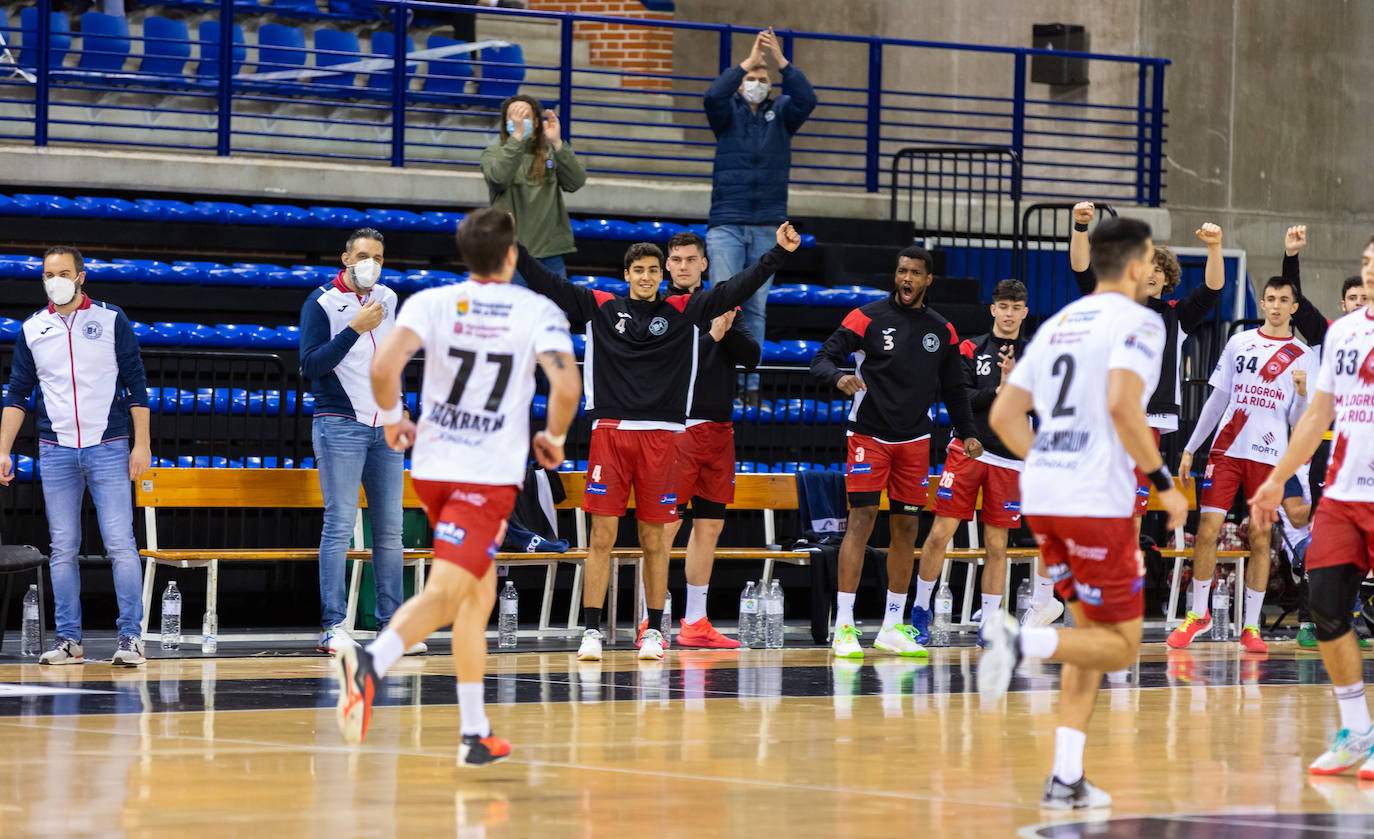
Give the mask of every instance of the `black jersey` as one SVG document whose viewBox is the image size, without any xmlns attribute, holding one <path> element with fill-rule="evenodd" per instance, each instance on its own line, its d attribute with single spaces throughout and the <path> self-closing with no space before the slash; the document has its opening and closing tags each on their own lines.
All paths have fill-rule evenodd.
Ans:
<svg viewBox="0 0 1374 839">
<path fill-rule="evenodd" d="M 730 279 L 696 294 L 657 295 L 653 300 L 643 301 L 577 286 L 555 274 L 529 255 L 522 245 L 516 266 L 530 289 L 550 298 L 563 309 L 573 324 L 584 324 L 587 337 L 583 371 L 586 413 L 592 419 L 646 421 L 682 425 L 687 415 L 689 387 L 697 376 L 697 327 L 709 329 L 710 320 L 745 302 L 781 266 L 789 252 L 777 245 L 757 262 Z"/>
<path fill-rule="evenodd" d="M 732 420 L 737 376 L 736 365 L 753 370 L 761 360 L 761 345 L 743 325 L 738 317 L 718 342 L 710 335 L 710 322 L 697 325 L 697 351 L 696 372 L 689 395 L 687 418 L 717 422 L 728 422 Z M 693 291 L 670 285 L 669 295 L 701 293 L 707 287 L 701 284 Z"/>
<path fill-rule="evenodd" d="M 960 353 L 970 394 L 970 402 L 976 428 L 975 435 L 988 453 L 1012 460 L 1019 460 L 1018 456 L 1011 452 L 992 430 L 989 421 L 990 408 L 1002 383 L 1002 376 L 999 360 L 1004 347 L 1012 347 L 1012 358 L 1018 360 L 1023 356 L 1028 341 L 1022 338 L 1006 339 L 996 337 L 992 332 L 963 341 L 960 346 Z"/>
<path fill-rule="evenodd" d="M 812 375 L 833 386 L 846 374 L 841 369 L 852 352 L 856 360 L 855 373 L 867 387 L 856 395 L 848 417 L 847 430 L 889 442 L 903 442 L 931 434 L 935 426 L 928 413 L 939 398 L 944 400 L 954 425 L 961 437 L 975 436 L 975 428 L 959 352 L 959 339 L 951 322 L 927 307 L 907 308 L 895 303 L 895 294 L 851 311 L 810 363 Z"/>
</svg>

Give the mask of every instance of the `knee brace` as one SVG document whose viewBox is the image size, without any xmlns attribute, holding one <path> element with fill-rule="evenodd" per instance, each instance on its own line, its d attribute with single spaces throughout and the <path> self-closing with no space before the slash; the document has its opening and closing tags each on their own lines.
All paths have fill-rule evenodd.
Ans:
<svg viewBox="0 0 1374 839">
<path fill-rule="evenodd" d="M 1315 633 L 1318 640 L 1324 642 L 1334 641 L 1352 629 L 1352 610 L 1358 591 L 1360 579 L 1364 576 L 1354 564 L 1344 564 L 1337 566 L 1309 569 L 1307 576 L 1309 584 L 1308 605 L 1315 627 Z"/>
<path fill-rule="evenodd" d="M 691 502 L 692 514 L 695 519 L 710 519 L 721 520 L 725 518 L 726 507 L 724 503 L 709 500 L 695 495 Z"/>
<path fill-rule="evenodd" d="M 851 492 L 847 493 L 849 506 L 851 509 L 865 507 L 877 507 L 880 503 L 882 491 L 873 491 L 871 492 Z"/>
<path fill-rule="evenodd" d="M 890 515 L 917 516 L 922 510 L 922 505 L 898 500 L 890 497 Z"/>
</svg>

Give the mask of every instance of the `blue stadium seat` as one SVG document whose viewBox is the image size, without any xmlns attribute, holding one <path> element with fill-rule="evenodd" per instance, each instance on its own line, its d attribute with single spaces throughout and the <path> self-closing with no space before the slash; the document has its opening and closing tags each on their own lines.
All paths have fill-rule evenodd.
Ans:
<svg viewBox="0 0 1374 839">
<path fill-rule="evenodd" d="M 686 226 L 670 222 L 646 222 L 638 225 L 646 240 L 656 242 L 666 242 L 674 235 L 679 233 L 690 232 Z"/>
<path fill-rule="evenodd" d="M 370 59 L 394 59 L 396 54 L 396 38 L 392 31 L 377 31 L 372 34 L 370 40 Z M 368 75 L 367 87 L 375 91 L 391 92 L 393 88 L 394 67 L 383 71 L 374 72 Z M 407 62 L 406 71 L 408 77 L 418 72 L 419 62 Z M 414 38 L 406 37 L 405 50 L 407 55 L 415 51 Z"/>
<path fill-rule="evenodd" d="M 12 197 L 15 208 L 23 210 L 23 214 L 50 217 L 77 217 L 78 211 L 74 202 L 64 197 L 48 194 L 38 194 L 16 193 Z"/>
<path fill-rule="evenodd" d="M 343 32 L 331 29 L 322 28 L 315 31 L 314 37 L 315 57 L 315 67 L 326 68 L 339 64 L 359 62 L 362 57 L 358 36 L 352 32 Z M 310 82 L 320 85 L 351 88 L 355 86 L 357 73 L 341 73 L 343 74 L 311 78 Z M 317 11 L 314 0 L 274 0 L 274 5 L 301 4 L 308 4 L 311 11 Z"/>
<path fill-rule="evenodd" d="M 308 16 L 319 16 L 320 10 L 315 0 L 271 0 L 269 7 L 281 10 L 283 14 L 289 15 L 294 12 L 303 13 Z"/>
<path fill-rule="evenodd" d="M 638 226 L 630 222 L 610 219 L 587 219 L 582 222 L 582 235 L 588 238 L 633 241 L 642 238 Z"/>
<path fill-rule="evenodd" d="M 126 199 L 106 197 L 78 196 L 73 199 L 74 212 L 81 217 L 109 219 L 117 219 L 135 217 L 137 213 L 136 205 Z"/>
<path fill-rule="evenodd" d="M 160 345 L 181 345 L 184 340 L 184 324 L 169 322 L 157 322 L 152 325 L 152 331 L 142 341 L 149 344 Z M 165 388 L 164 390 L 164 404 L 167 397 Z"/>
<path fill-rule="evenodd" d="M 203 84 L 217 84 L 220 74 L 220 24 L 218 20 L 204 20 L 198 26 L 199 61 L 196 71 L 196 80 Z M 231 54 L 231 72 L 236 75 L 240 73 L 247 56 L 247 49 L 242 27 L 236 23 L 231 30 L 232 49 Z"/>
<path fill-rule="evenodd" d="M 312 206 L 308 210 L 320 226 L 353 229 L 366 226 L 368 217 L 363 213 L 349 208 L 320 206 Z"/>
<path fill-rule="evenodd" d="M 582 238 L 587 235 L 587 230 L 586 223 L 578 219 L 570 219 L 570 228 L 575 238 Z"/>
<path fill-rule="evenodd" d="M 135 266 L 126 263 L 122 264 L 89 258 L 84 259 L 84 269 L 89 279 L 105 282 L 118 281 L 136 281 L 139 272 Z"/>
<path fill-rule="evenodd" d="M 600 291 L 605 291 L 618 296 L 628 295 L 629 289 L 629 283 L 621 279 L 600 276 L 581 275 L 570 278 L 570 283 Z"/>
<path fill-rule="evenodd" d="M 53 70 L 60 69 L 67 54 L 70 50 L 72 41 L 69 19 L 65 12 L 51 12 L 48 57 L 48 67 Z M 37 34 L 39 12 L 35 6 L 21 9 L 20 18 L 21 39 L 22 45 L 18 57 L 19 66 L 32 69 L 37 64 L 38 50 Z"/>
<path fill-rule="evenodd" d="M 423 225 L 422 229 L 434 232 L 455 233 L 457 225 L 463 220 L 464 214 L 460 213 L 436 211 L 429 211 L 420 213 Z"/>
<path fill-rule="evenodd" d="M 78 69 L 101 73 L 118 73 L 122 71 L 131 49 L 127 17 L 109 15 L 99 12 L 87 12 L 81 16 L 82 48 L 78 64 Z"/>
<path fill-rule="evenodd" d="M 452 97 L 467 97 L 467 84 L 476 79 L 470 53 L 459 53 L 450 58 L 428 60 L 427 72 L 422 83 L 422 88 L 426 93 Z M 426 47 L 431 50 L 460 45 L 466 42 L 435 35 L 427 40 Z"/>
<path fill-rule="evenodd" d="M 545 419 L 547 412 L 547 397 L 542 395 L 536 395 L 532 398 L 531 405 L 531 416 L 535 419 Z"/>
<path fill-rule="evenodd" d="M 854 285 L 840 286 L 819 290 L 813 296 L 812 302 L 822 305 L 857 307 L 873 301 L 887 297 L 889 293 L 878 289 Z"/>
<path fill-rule="evenodd" d="M 275 329 L 276 336 L 268 342 L 268 346 L 272 348 L 293 349 L 299 347 L 299 327 L 295 326 L 282 326 Z"/>
<path fill-rule="evenodd" d="M 38 465 L 34 458 L 26 455 L 18 455 L 16 458 L 15 469 L 15 476 L 18 481 L 27 483 L 35 480 L 38 476 Z"/>
<path fill-rule="evenodd" d="M 297 206 L 274 204 L 253 204 L 252 208 L 256 214 L 260 223 L 275 226 L 314 226 L 319 223 L 308 210 Z"/>
<path fill-rule="evenodd" d="M 292 27 L 279 24 L 269 23 L 261 26 L 257 32 L 258 56 L 256 73 L 268 73 L 302 69 L 306 64 L 307 54 L 304 29 L 297 27 Z M 263 82 L 273 87 L 290 90 L 302 88 L 300 84 L 289 79 L 282 79 Z"/>
<path fill-rule="evenodd" d="M 184 21 L 151 15 L 143 20 L 143 55 L 138 68 L 138 73 L 157 77 L 162 82 L 175 81 L 184 77 L 186 68 L 191 56 L 191 48 L 188 24 Z"/>
<path fill-rule="evenodd" d="M 217 201 L 196 201 L 192 206 L 198 209 L 203 219 L 209 221 L 220 224 L 256 224 L 256 213 L 251 209 L 243 205 L 234 203 Z"/>
<path fill-rule="evenodd" d="M 22 328 L 22 322 L 18 320 L 6 317 L 0 317 L 0 341 L 11 341 L 16 340 Z"/>
<path fill-rule="evenodd" d="M 495 109 L 501 101 L 519 92 L 519 83 L 525 78 L 525 69 L 522 49 L 517 43 L 504 47 L 491 47 L 481 51 L 481 79 L 478 84 L 477 95 L 483 99 L 490 108 Z"/>
<path fill-rule="evenodd" d="M 33 278 L 41 275 L 42 267 L 42 260 L 35 256 L 19 255 L 0 255 L 0 277 L 15 278 Z"/>
<path fill-rule="evenodd" d="M 813 297 L 823 289 L 819 286 L 807 284 L 788 284 L 786 285 L 775 285 L 769 290 L 767 301 L 770 305 L 806 305 L 813 302 Z"/>
<path fill-rule="evenodd" d="M 314 287 L 331 282 L 339 271 L 339 267 L 322 266 L 292 265 L 291 269 L 293 274 L 298 276 L 304 280 L 308 279 L 308 287 Z"/>
<path fill-rule="evenodd" d="M 800 234 L 801 241 L 799 247 L 801 249 L 810 249 L 816 247 L 817 243 L 815 235 L 802 233 L 804 234 Z"/>
<path fill-rule="evenodd" d="M 181 222 L 199 220 L 198 213 L 187 203 L 173 200 L 161 199 L 136 199 L 134 203 L 135 207 L 135 217 L 142 220 L 155 221 L 166 221 Z"/>
<path fill-rule="evenodd" d="M 237 285 L 274 286 L 291 286 L 293 279 L 289 270 L 280 266 L 268 264 L 254 263 L 234 263 L 232 267 L 238 269 L 236 281 L 227 283 Z"/>
<path fill-rule="evenodd" d="M 422 228 L 423 222 L 420 215 L 412 211 L 393 209 L 368 208 L 366 212 L 370 225 L 382 231 L 397 230 L 417 230 Z"/>
<path fill-rule="evenodd" d="M 584 357 L 586 342 L 586 338 L 585 334 L 571 334 L 571 338 L 574 354 L 576 358 L 580 359 Z"/>
<path fill-rule="evenodd" d="M 415 270 L 405 272 L 402 278 L 394 283 L 392 287 L 399 292 L 413 292 L 434 286 L 457 282 L 458 275 L 446 271 Z"/>
</svg>

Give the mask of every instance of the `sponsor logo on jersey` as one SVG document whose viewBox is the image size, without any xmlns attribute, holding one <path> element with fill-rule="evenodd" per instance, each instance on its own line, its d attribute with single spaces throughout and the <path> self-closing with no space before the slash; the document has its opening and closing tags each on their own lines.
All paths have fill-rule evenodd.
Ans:
<svg viewBox="0 0 1374 839">
<path fill-rule="evenodd" d="M 1090 585 L 1076 579 L 1074 582 L 1075 591 L 1079 600 L 1089 605 L 1098 606 L 1102 605 L 1102 593 L 1100 588 Z"/>
<path fill-rule="evenodd" d="M 941 485 L 937 492 L 937 498 L 948 499 L 953 497 L 953 489 Z"/>
<path fill-rule="evenodd" d="M 1020 511 L 1020 505 L 1019 501 L 1003 501 L 1002 508 L 1005 511 Z"/>
<path fill-rule="evenodd" d="M 587 483 L 585 489 L 585 494 L 606 496 L 607 492 L 607 488 L 605 484 L 597 483 Z"/>
<path fill-rule="evenodd" d="M 441 521 L 435 528 L 434 537 L 436 540 L 441 541 L 457 546 L 461 546 L 465 540 L 466 532 L 463 528 L 451 523 Z"/>
<path fill-rule="evenodd" d="M 1136 492 L 1137 496 L 1140 497 L 1148 498 L 1150 494 L 1150 490 L 1149 486 L 1137 485 Z"/>
<path fill-rule="evenodd" d="M 1144 576 L 1138 576 L 1133 579 L 1131 590 L 1132 594 L 1138 593 L 1143 590 Z"/>
<path fill-rule="evenodd" d="M 103 335 L 103 328 L 100 323 L 90 322 L 85 325 L 83 329 L 83 334 L 85 338 L 92 340 L 97 340 Z"/>
<path fill-rule="evenodd" d="M 1135 334 L 1128 336 L 1125 342 L 1125 347 L 1139 351 L 1148 358 L 1153 359 L 1156 355 L 1152 349 L 1145 345 L 1142 341 L 1138 340 Z"/>
<path fill-rule="evenodd" d="M 928 488 L 929 484 L 929 476 L 922 477 L 921 486 L 924 488 Z"/>
<path fill-rule="evenodd" d="M 1066 563 L 1057 563 L 1055 564 L 1047 564 L 1047 572 L 1050 578 L 1056 583 L 1072 577 L 1071 571 Z"/>
<path fill-rule="evenodd" d="M 927 333 L 922 340 L 922 347 L 928 352 L 932 353 L 937 352 L 940 347 L 940 339 L 935 333 Z"/>
<path fill-rule="evenodd" d="M 1070 453 L 1078 452 L 1084 449 L 1091 439 L 1091 432 L 1083 430 L 1068 430 L 1039 434 L 1035 437 L 1033 448 L 1036 452 Z"/>
<path fill-rule="evenodd" d="M 1266 432 L 1262 438 L 1263 442 L 1267 445 L 1272 445 L 1275 438 L 1273 432 Z"/>
<path fill-rule="evenodd" d="M 1107 559 L 1108 549 L 1105 547 L 1093 547 L 1081 545 L 1072 539 L 1066 539 L 1066 546 L 1070 556 L 1093 561 L 1101 561 Z"/>
<path fill-rule="evenodd" d="M 659 500 L 659 505 L 675 505 L 677 502 L 676 494 L 661 494 Z"/>
<path fill-rule="evenodd" d="M 649 327 L 650 333 L 656 336 L 662 335 L 667 331 L 668 323 L 666 319 L 662 317 L 656 317 L 651 320 Z"/>
<path fill-rule="evenodd" d="M 872 465 L 868 463 L 853 463 L 849 465 L 849 474 L 867 474 L 872 472 Z"/>
<path fill-rule="evenodd" d="M 470 300 L 465 296 L 458 298 L 456 302 L 456 315 L 463 316 L 468 314 L 470 309 Z"/>
<path fill-rule="evenodd" d="M 1298 347 L 1288 344 L 1279 349 L 1264 366 L 1260 374 L 1260 380 L 1267 382 L 1274 382 L 1304 351 Z"/>
</svg>

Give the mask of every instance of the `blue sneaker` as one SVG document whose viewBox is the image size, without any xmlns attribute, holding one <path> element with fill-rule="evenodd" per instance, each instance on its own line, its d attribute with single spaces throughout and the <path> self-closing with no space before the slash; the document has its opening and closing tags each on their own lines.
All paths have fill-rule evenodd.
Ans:
<svg viewBox="0 0 1374 839">
<path fill-rule="evenodd" d="M 914 605 L 911 612 L 910 624 L 915 630 L 915 639 L 918 644 L 929 645 L 930 641 L 929 625 L 932 618 L 931 610 Z"/>
<path fill-rule="evenodd" d="M 985 646 L 983 635 L 983 628 L 981 622 L 978 628 L 976 644 L 978 648 L 984 648 Z"/>
</svg>

